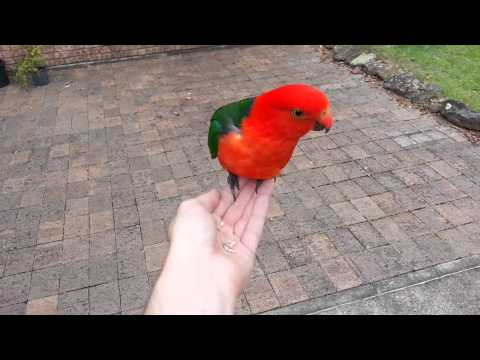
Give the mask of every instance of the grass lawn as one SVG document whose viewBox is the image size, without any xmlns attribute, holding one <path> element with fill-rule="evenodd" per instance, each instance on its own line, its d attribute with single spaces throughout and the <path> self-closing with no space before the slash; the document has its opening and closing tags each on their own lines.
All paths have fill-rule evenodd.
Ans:
<svg viewBox="0 0 480 360">
<path fill-rule="evenodd" d="M 376 53 L 378 57 L 390 60 L 399 65 L 415 73 L 418 78 L 424 81 L 437 85 L 442 91 L 444 95 L 452 99 L 461 101 L 476 111 L 480 111 L 480 46 L 446 45 L 395 45 L 371 46 L 369 45 L 364 47 Z"/>
</svg>

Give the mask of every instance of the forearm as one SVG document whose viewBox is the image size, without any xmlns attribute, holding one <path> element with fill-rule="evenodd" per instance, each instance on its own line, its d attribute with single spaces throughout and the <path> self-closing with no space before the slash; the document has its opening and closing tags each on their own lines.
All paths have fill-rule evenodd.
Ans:
<svg viewBox="0 0 480 360">
<path fill-rule="evenodd" d="M 176 264 L 169 266 L 166 265 L 164 269 L 153 289 L 150 301 L 145 312 L 146 315 L 172 315 L 176 314 L 211 315 L 228 315 L 234 313 L 235 303 L 235 298 L 231 294 L 227 294 L 221 291 L 215 286 L 212 287 L 212 274 L 201 273 L 210 267 L 199 265 L 194 271 L 190 271 L 191 267 L 183 269 Z"/>
</svg>

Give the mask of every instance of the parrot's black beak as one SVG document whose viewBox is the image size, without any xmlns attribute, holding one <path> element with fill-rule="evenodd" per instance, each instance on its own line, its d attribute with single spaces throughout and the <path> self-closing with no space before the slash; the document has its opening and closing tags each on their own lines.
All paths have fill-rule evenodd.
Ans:
<svg viewBox="0 0 480 360">
<path fill-rule="evenodd" d="M 313 131 L 321 131 L 325 130 L 325 131 L 327 134 L 330 130 L 330 128 L 326 128 L 326 127 L 317 122 L 315 122 L 315 124 L 313 128 Z"/>
</svg>

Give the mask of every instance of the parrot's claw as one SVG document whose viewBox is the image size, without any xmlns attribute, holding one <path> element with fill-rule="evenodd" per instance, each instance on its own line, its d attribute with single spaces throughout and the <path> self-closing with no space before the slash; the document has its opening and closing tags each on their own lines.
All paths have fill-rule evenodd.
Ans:
<svg viewBox="0 0 480 360">
<path fill-rule="evenodd" d="M 258 190 L 264 181 L 265 180 L 256 180 L 255 194 L 256 193 L 258 193 Z"/>
<path fill-rule="evenodd" d="M 236 200 L 235 189 L 236 188 L 239 192 L 239 181 L 238 176 L 231 173 L 229 173 L 227 180 L 229 186 L 233 197 L 234 201 Z"/>
</svg>

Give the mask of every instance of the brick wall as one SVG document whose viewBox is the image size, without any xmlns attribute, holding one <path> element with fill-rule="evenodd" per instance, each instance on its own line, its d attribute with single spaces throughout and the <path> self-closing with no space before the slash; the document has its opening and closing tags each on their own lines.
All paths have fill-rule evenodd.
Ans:
<svg viewBox="0 0 480 360">
<path fill-rule="evenodd" d="M 41 49 L 49 66 L 80 63 L 90 61 L 97 61 L 152 54 L 162 53 L 174 50 L 181 50 L 209 46 L 207 45 L 46 45 Z M 7 69 L 11 71 L 15 67 L 16 63 L 24 57 L 24 50 L 22 45 L 0 45 L 0 59 L 4 60 L 7 66 Z"/>
</svg>

